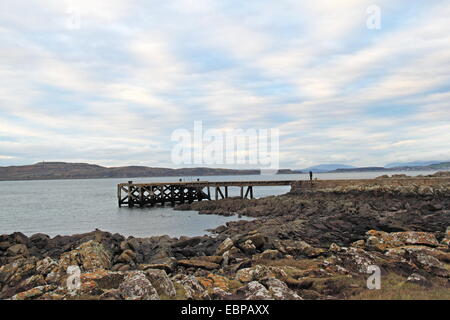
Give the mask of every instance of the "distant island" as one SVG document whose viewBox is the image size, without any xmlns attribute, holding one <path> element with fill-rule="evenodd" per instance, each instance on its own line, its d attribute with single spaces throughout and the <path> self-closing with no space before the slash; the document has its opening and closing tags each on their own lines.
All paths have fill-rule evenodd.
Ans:
<svg viewBox="0 0 450 320">
<path fill-rule="evenodd" d="M 428 165 L 414 166 L 408 166 L 386 167 L 370 167 L 348 168 L 340 168 L 328 172 L 372 172 L 377 171 L 375 172 L 381 171 L 379 172 L 388 171 L 425 171 L 446 170 L 450 170 L 450 162 L 444 162 L 438 163 Z"/>
<path fill-rule="evenodd" d="M 388 164 L 383 167 L 374 166 L 368 167 L 356 167 L 348 165 L 340 164 L 322 164 L 294 171 L 299 172 L 307 172 L 311 171 L 315 173 L 328 173 L 351 172 L 372 172 L 395 171 L 429 171 L 450 170 L 450 161 L 440 162 L 438 161 L 434 162 L 416 161 L 418 162 L 399 163 L 395 163 L 395 167 L 393 164 Z"/>
<path fill-rule="evenodd" d="M 177 169 L 156 167 L 138 166 L 106 167 L 98 165 L 85 163 L 49 162 L 41 162 L 30 165 L 0 167 L 0 181 L 29 180 L 79 179 L 125 178 L 154 177 L 194 177 L 220 175 L 224 176 L 241 175 L 258 175 L 262 173 L 259 169 L 250 169 L 244 170 L 200 167 L 192 168 L 183 168 Z M 278 170 L 278 174 L 298 174 L 311 172 L 320 173 L 370 172 L 399 171 L 429 171 L 450 170 L 450 162 L 443 162 L 422 166 L 377 167 L 354 167 L 346 165 L 332 164 L 320 165 L 299 170 L 283 169 Z"/>
<path fill-rule="evenodd" d="M 113 178 L 159 177 L 170 176 L 182 177 L 189 176 L 189 177 L 219 175 L 258 175 L 262 172 L 259 170 L 239 170 L 201 167 L 195 168 L 184 168 L 178 169 L 138 166 L 110 167 L 105 167 L 97 165 L 84 163 L 48 162 L 42 162 L 31 165 L 0 167 L 0 181 L 27 180 L 42 180 L 65 179 L 90 179 Z M 290 174 L 299 173 L 286 169 L 282 169 L 277 172 L 280 174 Z"/>
</svg>

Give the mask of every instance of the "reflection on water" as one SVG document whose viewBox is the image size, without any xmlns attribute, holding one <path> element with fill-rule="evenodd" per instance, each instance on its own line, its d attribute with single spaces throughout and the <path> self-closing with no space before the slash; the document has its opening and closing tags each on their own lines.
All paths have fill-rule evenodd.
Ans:
<svg viewBox="0 0 450 320">
<path fill-rule="evenodd" d="M 29 235 L 36 233 L 44 233 L 53 236 L 60 234 L 67 235 L 92 231 L 97 228 L 106 231 L 140 237 L 166 234 L 170 236 L 192 236 L 205 234 L 207 229 L 215 227 L 240 218 L 209 215 L 201 215 L 193 211 L 175 211 L 170 207 L 144 208 L 117 208 L 116 185 L 129 180 L 136 182 L 171 182 L 178 181 L 179 177 L 159 177 L 158 178 L 118 179 L 68 180 L 26 181 L 0 182 L 0 234 L 10 233 L 19 231 Z M 310 179 L 306 173 L 297 175 L 251 176 L 218 176 L 202 177 L 201 180 L 215 181 L 258 180 L 303 180 Z M 394 174 L 385 172 L 353 172 L 351 173 L 332 173 L 314 174 L 319 179 L 345 179 L 372 178 L 385 174 Z M 255 187 L 255 197 L 283 194 L 289 191 L 289 186 L 278 186 L 274 187 Z M 239 196 L 239 188 L 230 188 L 230 196 Z M 407 172 L 408 175 L 429 174 L 434 172 Z M 199 177 L 181 177 L 186 181 L 194 181 Z"/>
</svg>

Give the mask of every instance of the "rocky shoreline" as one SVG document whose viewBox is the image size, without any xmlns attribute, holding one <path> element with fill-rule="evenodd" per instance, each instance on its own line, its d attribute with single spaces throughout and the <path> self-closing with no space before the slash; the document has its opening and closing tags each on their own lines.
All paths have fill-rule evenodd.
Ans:
<svg viewBox="0 0 450 320">
<path fill-rule="evenodd" d="M 86 234 L 50 238 L 42 233 L 28 237 L 20 233 L 0 236 L 0 299 L 47 299 L 51 300 L 70 299 L 216 299 L 220 300 L 237 299 L 394 299 L 399 298 L 450 299 L 450 184 L 434 186 L 350 186 L 319 190 L 294 190 L 289 194 L 254 200 L 229 199 L 179 206 L 179 210 L 198 210 L 201 214 L 242 215 L 256 218 L 251 221 L 230 222 L 213 230 L 211 236 L 171 238 L 167 236 L 143 238 L 126 237 L 97 230 Z M 367 290 L 368 268 L 371 264 L 381 268 L 381 290 Z M 80 266 L 80 287 L 76 290 L 68 290 L 69 266 Z"/>
</svg>

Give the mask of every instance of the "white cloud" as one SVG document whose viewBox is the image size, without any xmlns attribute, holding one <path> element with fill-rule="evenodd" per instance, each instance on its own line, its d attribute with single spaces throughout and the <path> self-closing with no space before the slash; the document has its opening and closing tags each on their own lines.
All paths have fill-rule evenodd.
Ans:
<svg viewBox="0 0 450 320">
<path fill-rule="evenodd" d="M 301 167 L 321 162 L 341 162 L 360 165 L 382 165 L 388 162 L 419 159 L 450 158 L 448 133 L 450 116 L 449 92 L 450 74 L 450 5 L 445 1 L 432 1 L 426 6 L 409 7 L 407 2 L 378 1 L 382 14 L 382 29 L 378 31 L 367 30 L 365 22 L 370 1 L 303 1 L 285 0 L 274 2 L 231 2 L 181 0 L 169 3 L 137 1 L 24 1 L 20 0 L 0 6 L 0 138 L 0 160 L 20 159 L 24 161 L 45 157 L 55 159 L 78 159 L 111 164 L 141 164 L 170 166 L 170 132 L 178 128 L 191 128 L 194 120 L 203 120 L 206 126 L 218 128 L 279 128 L 282 134 L 281 159 L 283 167 Z M 66 24 L 71 6 L 79 11 L 82 23 L 80 30 L 69 30 Z"/>
</svg>

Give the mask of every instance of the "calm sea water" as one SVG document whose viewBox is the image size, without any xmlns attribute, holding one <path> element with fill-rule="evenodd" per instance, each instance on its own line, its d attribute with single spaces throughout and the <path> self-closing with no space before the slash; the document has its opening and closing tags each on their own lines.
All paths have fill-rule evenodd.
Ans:
<svg viewBox="0 0 450 320">
<path fill-rule="evenodd" d="M 104 231 L 115 232 L 128 236 L 144 237 L 156 235 L 166 235 L 177 237 L 182 235 L 191 236 L 207 234 L 206 229 L 214 228 L 227 222 L 240 219 L 236 217 L 226 217 L 210 215 L 200 215 L 194 211 L 176 211 L 169 207 L 145 208 L 118 208 L 116 194 L 117 184 L 131 180 L 135 182 L 178 181 L 178 177 L 159 177 L 157 178 L 68 180 L 26 181 L 0 182 L 0 234 L 8 234 L 18 231 L 28 235 L 43 233 L 53 236 L 90 232 L 97 228 Z M 306 180 L 310 178 L 305 174 L 298 175 L 254 176 L 212 176 L 200 178 L 201 180 L 216 181 L 297 180 Z M 394 174 L 387 172 L 356 172 L 354 173 L 332 173 L 314 174 L 319 179 L 345 179 L 372 178 L 385 174 Z M 277 187 L 255 187 L 255 197 L 260 197 L 283 194 L 289 191 L 289 186 Z M 230 196 L 239 196 L 239 188 L 230 188 Z M 421 172 L 407 172 L 408 175 L 430 174 L 434 172 Z M 198 177 L 182 177 L 186 181 L 195 181 Z"/>
</svg>

